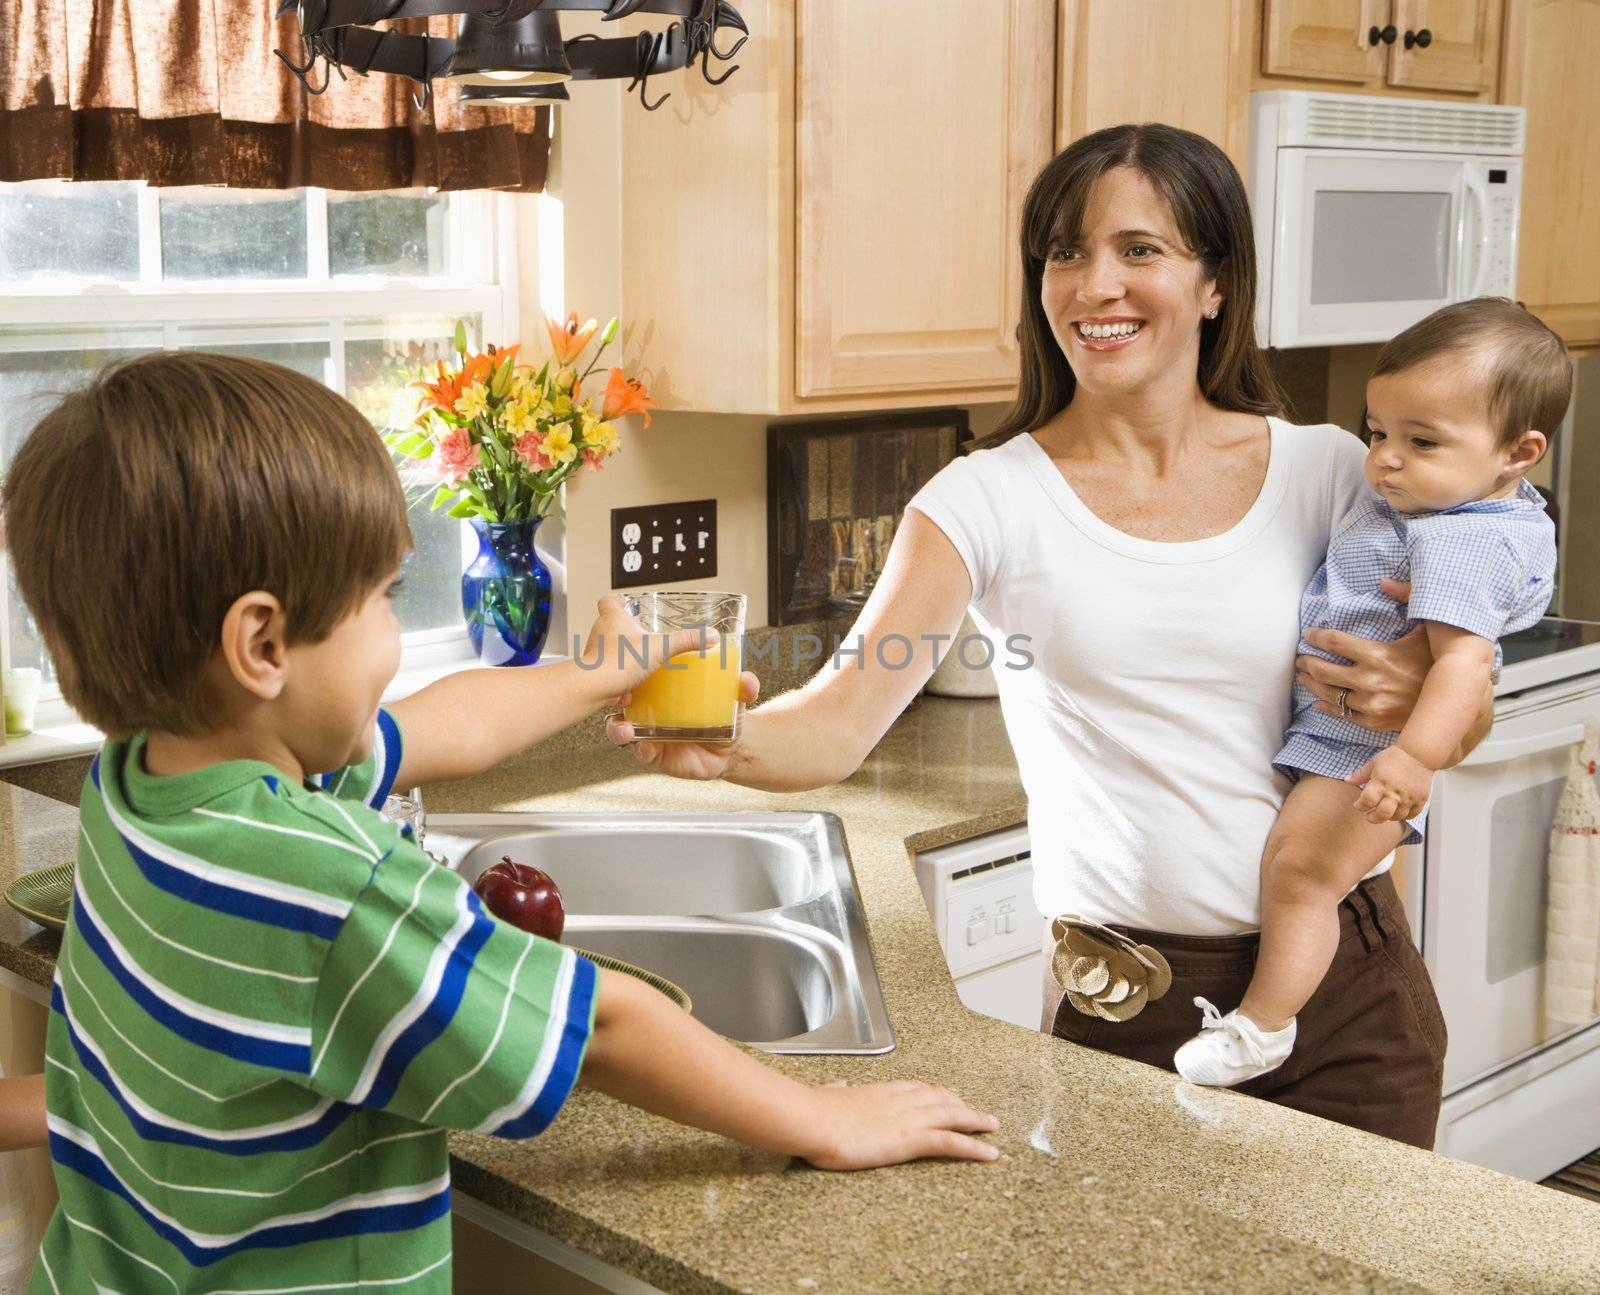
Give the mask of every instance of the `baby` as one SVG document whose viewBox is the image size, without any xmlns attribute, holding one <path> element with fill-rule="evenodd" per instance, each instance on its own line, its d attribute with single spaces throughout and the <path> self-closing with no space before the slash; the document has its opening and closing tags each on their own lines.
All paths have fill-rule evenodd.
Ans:
<svg viewBox="0 0 1600 1295">
<path fill-rule="evenodd" d="M 1360 498 L 1336 525 L 1327 556 L 1302 600 L 1302 627 L 1336 629 L 1371 639 L 1392 640 L 1420 621 L 1434 658 L 1413 713 L 1398 734 L 1381 734 L 1350 721 L 1345 689 L 1338 717 L 1317 707 L 1317 698 L 1296 683 L 1291 724 L 1274 766 L 1295 781 L 1263 850 L 1259 959 L 1241 1004 L 1225 1016 L 1201 997 L 1202 1027 L 1174 1056 L 1178 1073 L 1195 1083 L 1230 1087 L 1278 1068 L 1294 1048 L 1297 1016 L 1332 963 L 1339 937 L 1338 903 L 1400 844 L 1418 841 L 1433 772 L 1446 765 L 1474 723 L 1499 662 L 1498 638 L 1537 622 L 1550 602 L 1555 565 L 1554 531 L 1542 498 L 1522 476 L 1540 460 L 1568 407 L 1573 365 L 1558 335 L 1512 301 L 1481 298 L 1442 308 L 1398 335 L 1382 349 L 1367 387 L 1367 481 L 1375 493 Z M 1404 608 L 1379 592 L 1379 578 L 1411 582 L 1409 602 Z M 1339 660 L 1302 641 L 1301 652 Z"/>
</svg>

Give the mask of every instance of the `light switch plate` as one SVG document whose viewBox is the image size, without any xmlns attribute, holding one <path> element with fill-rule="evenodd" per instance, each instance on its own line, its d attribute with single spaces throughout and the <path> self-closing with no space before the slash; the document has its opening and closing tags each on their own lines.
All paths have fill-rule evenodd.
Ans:
<svg viewBox="0 0 1600 1295">
<path fill-rule="evenodd" d="M 611 509 L 611 582 L 614 589 L 660 585 L 717 576 L 716 499 L 709 499 Z"/>
</svg>

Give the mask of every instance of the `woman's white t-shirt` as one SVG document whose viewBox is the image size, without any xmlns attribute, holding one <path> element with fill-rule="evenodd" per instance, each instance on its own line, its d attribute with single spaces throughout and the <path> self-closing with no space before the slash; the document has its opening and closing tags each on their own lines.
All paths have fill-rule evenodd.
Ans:
<svg viewBox="0 0 1600 1295">
<path fill-rule="evenodd" d="M 1028 798 L 1036 902 L 1045 915 L 1072 912 L 1100 921 L 1189 935 L 1229 935 L 1258 930 L 1260 853 L 1290 783 L 1271 766 L 1288 720 L 1302 593 L 1323 559 L 1334 524 L 1364 489 L 1362 442 L 1335 425 L 1297 426 L 1271 418 L 1269 465 L 1257 500 L 1231 530 L 1198 541 L 1173 543 L 1136 539 L 1091 513 L 1031 433 L 971 454 L 944 467 L 910 502 L 951 539 L 971 575 L 973 618 L 993 641 L 1001 707 Z"/>
</svg>

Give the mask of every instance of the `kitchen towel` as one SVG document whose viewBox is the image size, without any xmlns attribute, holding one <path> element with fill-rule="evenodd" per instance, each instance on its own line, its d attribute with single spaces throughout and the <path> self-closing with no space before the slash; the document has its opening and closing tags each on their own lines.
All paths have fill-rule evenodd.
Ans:
<svg viewBox="0 0 1600 1295">
<path fill-rule="evenodd" d="M 1567 781 L 1557 806 L 1551 830 L 1548 871 L 1547 932 L 1544 1003 L 1547 1027 L 1551 1034 L 1594 1020 L 1600 1013 L 1600 791 L 1594 779 L 1600 755 L 1600 720 L 1590 719 L 1585 726 L 1585 738 L 1570 751 Z"/>
</svg>

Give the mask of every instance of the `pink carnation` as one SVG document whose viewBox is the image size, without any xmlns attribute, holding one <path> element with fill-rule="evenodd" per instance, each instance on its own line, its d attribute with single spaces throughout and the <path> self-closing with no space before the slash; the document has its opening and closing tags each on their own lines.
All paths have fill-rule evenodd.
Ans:
<svg viewBox="0 0 1600 1295">
<path fill-rule="evenodd" d="M 514 453 L 533 471 L 545 471 L 556 465 L 542 452 L 543 436 L 536 432 L 527 432 L 520 436 L 514 444 Z"/>
<path fill-rule="evenodd" d="M 602 469 L 603 460 L 605 456 L 600 451 L 585 449 L 582 453 L 583 457 L 589 466 L 597 471 Z"/>
<path fill-rule="evenodd" d="M 464 428 L 456 428 L 443 435 L 433 454 L 431 462 L 441 482 L 452 483 L 462 480 L 474 469 L 481 465 L 482 459 L 480 451 Z"/>
</svg>

